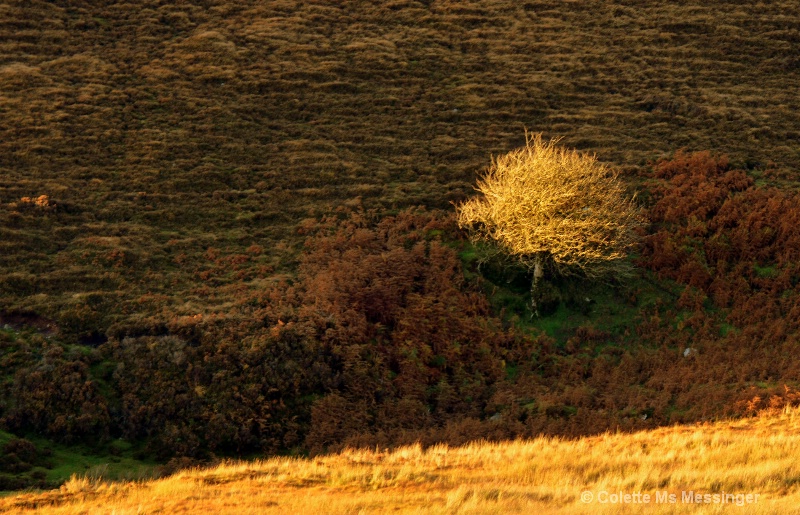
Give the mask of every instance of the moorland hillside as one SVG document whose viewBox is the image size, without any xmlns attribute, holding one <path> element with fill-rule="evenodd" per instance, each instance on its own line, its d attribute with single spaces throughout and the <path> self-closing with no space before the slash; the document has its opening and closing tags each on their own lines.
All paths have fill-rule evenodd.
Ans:
<svg viewBox="0 0 800 515">
<path fill-rule="evenodd" d="M 362 2 L 148 1 L 132 2 L 6 2 L 0 6 L 0 421 L 14 450 L 48 446 L 35 438 L 94 445 L 103 453 L 131 448 L 139 458 L 275 452 L 322 452 L 350 445 L 428 444 L 542 434 L 577 435 L 752 413 L 774 396 L 795 403 L 800 310 L 797 182 L 800 13 L 795 3 L 584 1 Z M 531 321 L 525 271 L 483 260 L 454 225 L 451 204 L 473 195 L 474 179 L 497 156 L 523 144 L 526 128 L 598 157 L 620 171 L 652 220 L 635 259 L 640 274 L 628 284 L 606 285 L 564 281 L 548 315 Z M 4 451 L 11 473 L 37 484 L 56 476 Z"/>
<path fill-rule="evenodd" d="M 563 144 L 598 153 L 600 158 L 630 171 L 683 147 L 727 153 L 736 165 L 792 175 L 800 166 L 797 143 L 798 20 L 796 3 L 688 2 L 654 6 L 646 2 L 486 2 L 226 2 L 5 2 L 0 13 L 2 27 L 0 169 L 2 173 L 2 310 L 27 311 L 52 320 L 67 335 L 89 338 L 104 335 L 111 326 L 154 315 L 187 315 L 224 310 L 239 287 L 255 287 L 290 257 L 299 239 L 291 237 L 299 221 L 360 197 L 366 207 L 390 208 L 421 204 L 439 208 L 471 194 L 474 175 L 488 164 L 490 157 L 522 144 L 524 128 L 566 138 Z M 30 210 L 19 199 L 43 196 L 54 211 Z"/>
</svg>

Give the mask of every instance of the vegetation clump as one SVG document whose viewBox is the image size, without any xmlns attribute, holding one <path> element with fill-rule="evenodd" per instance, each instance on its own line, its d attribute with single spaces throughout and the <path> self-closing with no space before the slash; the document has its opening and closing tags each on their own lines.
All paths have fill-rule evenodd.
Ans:
<svg viewBox="0 0 800 515">
<path fill-rule="evenodd" d="M 557 140 L 545 142 L 540 134 L 527 135 L 525 146 L 493 160 L 492 165 L 478 182 L 477 189 L 482 195 L 457 205 L 459 226 L 469 228 L 474 240 L 489 239 L 533 271 L 532 298 L 536 310 L 539 280 L 543 275 L 545 266 L 549 264 L 561 275 L 576 273 L 592 278 L 631 275 L 632 268 L 625 258 L 637 241 L 636 228 L 642 224 L 641 209 L 626 194 L 626 187 L 616 174 L 594 156 L 558 147 Z"/>
</svg>

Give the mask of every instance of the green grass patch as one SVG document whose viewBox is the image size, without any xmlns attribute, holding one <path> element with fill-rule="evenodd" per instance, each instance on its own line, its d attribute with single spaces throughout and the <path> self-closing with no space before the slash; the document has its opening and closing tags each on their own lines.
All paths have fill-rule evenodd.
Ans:
<svg viewBox="0 0 800 515">
<path fill-rule="evenodd" d="M 760 265 L 754 263 L 753 269 L 758 278 L 773 278 L 778 275 L 778 271 L 775 265 L 758 266 Z"/>
<path fill-rule="evenodd" d="M 157 471 L 156 462 L 138 458 L 140 447 L 119 438 L 101 447 L 95 448 L 84 445 L 62 445 L 43 438 L 27 434 L 24 438 L 35 446 L 37 456 L 32 467 L 20 472 L 12 473 L 5 470 L 4 474 L 25 482 L 28 487 L 54 487 L 64 482 L 74 475 L 81 477 L 111 480 L 136 480 L 154 477 Z M 21 438 L 5 431 L 0 431 L 0 449 L 10 442 Z"/>
<path fill-rule="evenodd" d="M 720 336 L 725 337 L 730 333 L 732 332 L 736 334 L 741 331 L 740 330 L 734 326 L 730 324 L 723 322 L 721 323 L 720 324 Z"/>
<path fill-rule="evenodd" d="M 133 457 L 135 450 L 128 442 L 116 441 L 109 445 L 109 450 L 115 454 L 101 454 L 89 448 L 65 446 L 49 444 L 52 451 L 52 461 L 55 466 L 47 471 L 47 480 L 54 483 L 62 483 L 74 475 L 111 480 L 133 480 L 142 479 L 154 476 L 157 464 L 153 461 L 145 461 Z M 37 445 L 41 442 L 34 441 Z"/>
<path fill-rule="evenodd" d="M 555 339 L 557 343 L 563 345 L 579 327 L 590 327 L 596 330 L 606 332 L 615 340 L 626 340 L 644 310 L 657 304 L 674 302 L 681 287 L 669 281 L 660 280 L 648 271 L 637 269 L 634 277 L 617 284 L 589 281 L 582 278 L 545 278 L 549 309 L 533 317 L 531 302 L 531 275 L 526 269 L 488 247 L 464 244 L 459 254 L 467 279 L 476 281 L 488 297 L 495 313 L 529 334 L 545 334 Z"/>
</svg>

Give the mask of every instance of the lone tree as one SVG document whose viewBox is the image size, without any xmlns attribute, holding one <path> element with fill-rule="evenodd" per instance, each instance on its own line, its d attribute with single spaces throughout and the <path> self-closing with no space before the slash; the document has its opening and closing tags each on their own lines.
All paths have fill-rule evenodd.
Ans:
<svg viewBox="0 0 800 515">
<path fill-rule="evenodd" d="M 470 229 L 473 240 L 493 240 L 506 252 L 517 259 L 533 273 L 531 290 L 534 315 L 538 313 L 538 299 L 540 282 L 546 268 L 550 268 L 560 275 L 582 275 L 591 279 L 617 277 L 629 274 L 632 268 L 624 258 L 638 238 L 634 229 L 642 223 L 641 211 L 625 192 L 625 187 L 616 174 L 593 156 L 557 146 L 558 140 L 543 142 L 540 134 L 526 135 L 526 145 L 494 160 L 475 188 L 483 195 L 468 200 L 456 206 L 459 227 Z"/>
</svg>

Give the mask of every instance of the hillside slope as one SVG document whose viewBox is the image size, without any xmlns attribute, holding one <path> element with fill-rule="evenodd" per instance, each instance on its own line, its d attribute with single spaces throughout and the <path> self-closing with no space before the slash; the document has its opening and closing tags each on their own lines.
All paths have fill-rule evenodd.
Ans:
<svg viewBox="0 0 800 515">
<path fill-rule="evenodd" d="M 441 208 L 472 193 L 473 178 L 496 155 L 522 144 L 524 128 L 566 138 L 564 144 L 592 152 L 630 172 L 681 147 L 727 153 L 736 164 L 795 178 L 800 162 L 797 144 L 800 107 L 793 86 L 798 83 L 800 12 L 796 2 L 788 0 L 759 4 L 697 1 L 656 5 L 633 1 L 452 1 L 336 2 L 196 0 L 177 4 L 146 0 L 135 2 L 5 2 L 0 8 L 0 92 L 0 314 L 6 323 L 41 324 L 88 343 L 172 316 L 225 311 L 240 288 L 260 289 L 264 277 L 285 267 L 300 240 L 292 233 L 299 222 L 359 197 L 365 205 L 387 209 L 420 204 Z M 44 196 L 42 210 L 20 200 Z"/>
<path fill-rule="evenodd" d="M 800 513 L 800 464 L 795 460 L 800 444 L 800 411 L 795 409 L 732 422 L 663 428 L 631 434 L 611 433 L 577 440 L 539 439 L 501 443 L 477 443 L 461 447 L 436 446 L 425 450 L 415 445 L 390 452 L 348 449 L 340 454 L 307 459 L 272 459 L 265 461 L 228 463 L 209 469 L 184 471 L 163 479 L 138 483 L 112 483 L 73 478 L 58 491 L 22 494 L 0 500 L 0 511 L 7 513 L 240 513 L 585 513 Z"/>
<path fill-rule="evenodd" d="M 322 453 L 353 447 L 449 443 L 539 435 L 584 436 L 614 429 L 629 431 L 749 414 L 772 403 L 797 404 L 800 370 L 800 199 L 798 185 L 798 3 L 787 0 L 758 4 L 692 1 L 655 6 L 639 1 L 343 1 L 231 1 L 216 0 L 108 2 L 8 1 L 0 5 L 0 424 L 0 483 L 15 488 L 63 480 L 66 468 L 47 456 L 72 455 L 42 439 L 94 454 L 78 471 L 109 453 L 124 463 L 164 463 L 175 457 L 203 461 L 222 456 Z M 476 172 L 523 141 L 525 127 L 597 156 L 620 170 L 650 215 L 631 283 L 608 285 L 564 280 L 552 288 L 552 314 L 530 319 L 530 276 L 505 262 L 486 263 L 453 224 L 451 203 L 472 194 Z"/>
</svg>

